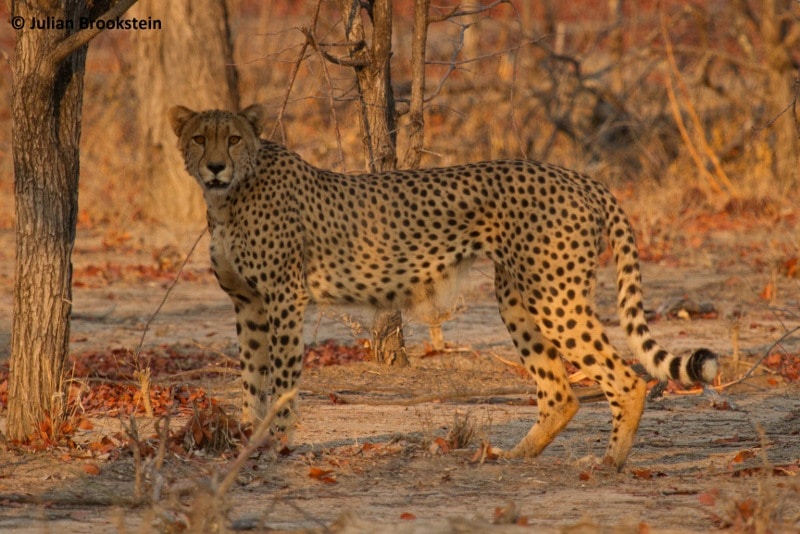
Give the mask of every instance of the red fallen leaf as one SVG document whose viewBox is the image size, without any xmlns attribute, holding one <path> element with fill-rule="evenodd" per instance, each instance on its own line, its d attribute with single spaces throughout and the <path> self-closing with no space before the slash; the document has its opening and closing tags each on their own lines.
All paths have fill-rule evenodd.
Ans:
<svg viewBox="0 0 800 534">
<path fill-rule="evenodd" d="M 311 467 L 309 471 L 309 477 L 313 478 L 327 484 L 336 484 L 337 482 L 334 477 L 329 476 L 334 470 L 323 469 L 314 467 Z"/>
<path fill-rule="evenodd" d="M 516 505 L 513 502 L 504 507 L 496 507 L 494 510 L 494 515 L 492 523 L 497 525 L 508 524 L 522 526 L 528 526 L 528 517 L 520 514 Z"/>
<path fill-rule="evenodd" d="M 96 464 L 92 463 L 87 463 L 82 466 L 83 471 L 92 476 L 99 475 L 101 471 L 100 467 Z"/>
<path fill-rule="evenodd" d="M 800 277 L 800 265 L 798 265 L 798 257 L 795 256 L 784 262 L 783 266 L 783 270 L 786 276 L 790 278 L 795 278 Z"/>
<path fill-rule="evenodd" d="M 736 509 L 738 512 L 740 517 L 746 522 L 753 517 L 757 506 L 755 499 L 751 497 L 736 503 Z"/>
<path fill-rule="evenodd" d="M 772 282 L 768 282 L 765 286 L 759 296 L 763 300 L 771 300 L 775 293 L 775 286 Z"/>
<path fill-rule="evenodd" d="M 717 497 L 719 496 L 719 490 L 713 489 L 706 492 L 700 493 L 698 496 L 698 500 L 702 505 L 712 506 L 716 504 Z"/>
<path fill-rule="evenodd" d="M 92 423 L 88 419 L 82 418 L 80 419 L 79 419 L 76 425 L 78 429 L 85 430 L 91 430 L 94 428 Z"/>
<path fill-rule="evenodd" d="M 334 393 L 330 393 L 328 396 L 332 404 L 337 405 L 344 405 L 349 403 Z"/>
<path fill-rule="evenodd" d="M 400 515 L 400 519 L 403 520 L 411 521 L 416 520 L 416 516 L 413 513 L 405 512 Z"/>
<path fill-rule="evenodd" d="M 587 481 L 591 479 L 593 474 L 589 471 L 584 471 L 579 474 L 579 480 L 583 481 Z"/>
<path fill-rule="evenodd" d="M 119 446 L 107 436 L 103 436 L 99 441 L 89 443 L 89 450 L 100 453 L 101 454 L 113 451 Z"/>
<path fill-rule="evenodd" d="M 734 463 L 741 463 L 756 456 L 756 454 L 753 450 L 747 449 L 745 450 L 739 451 L 736 455 L 733 460 Z"/>
<path fill-rule="evenodd" d="M 434 440 L 435 447 L 443 454 L 448 454 L 450 451 L 450 446 L 445 439 L 439 437 Z"/>
<path fill-rule="evenodd" d="M 484 442 L 470 459 L 470 463 L 483 463 L 489 461 L 495 461 L 499 458 L 499 454 L 493 451 L 491 446 L 489 442 Z"/>
</svg>

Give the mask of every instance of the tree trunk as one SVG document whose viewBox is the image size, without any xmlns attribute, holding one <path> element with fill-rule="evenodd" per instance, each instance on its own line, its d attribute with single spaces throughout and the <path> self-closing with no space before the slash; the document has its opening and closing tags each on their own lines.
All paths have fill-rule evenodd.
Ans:
<svg viewBox="0 0 800 534">
<path fill-rule="evenodd" d="M 366 41 L 364 26 L 361 17 L 362 2 L 358 0 L 338 0 L 344 21 L 346 41 L 352 45 L 351 57 L 359 61 L 359 66 L 355 67 L 361 107 L 360 118 L 367 170 L 371 172 L 394 170 L 397 164 L 396 149 L 395 110 L 393 92 L 391 84 L 390 66 L 392 31 L 392 8 L 390 0 L 370 0 L 368 9 L 372 22 L 373 31 L 371 47 L 363 46 Z"/>
<path fill-rule="evenodd" d="M 760 30 L 764 43 L 766 55 L 766 63 L 769 70 L 769 86 L 771 95 L 766 116 L 771 119 L 783 111 L 795 97 L 795 86 L 796 72 L 793 65 L 791 52 L 800 41 L 800 30 L 790 22 L 791 0 L 764 0 L 760 23 Z M 770 130 L 771 143 L 774 155 L 773 173 L 779 184 L 790 186 L 797 183 L 798 163 L 800 159 L 800 145 L 798 141 L 796 125 L 797 118 L 788 113 L 786 117 L 776 122 Z"/>
<path fill-rule="evenodd" d="M 367 168 L 371 172 L 394 170 L 397 164 L 396 147 L 396 125 L 395 108 L 390 71 L 392 31 L 392 9 L 391 0 L 370 0 L 365 7 L 372 21 L 373 32 L 371 46 L 364 46 L 367 41 L 361 16 L 362 2 L 358 0 L 337 0 L 342 14 L 347 42 L 351 44 L 351 58 L 359 64 L 355 67 L 361 107 L 360 118 Z M 395 310 L 378 310 L 373 325 L 373 355 L 377 361 L 390 365 L 405 366 L 409 365 L 402 329 L 402 314 Z"/>
<path fill-rule="evenodd" d="M 10 439 L 24 440 L 49 416 L 55 423 L 62 417 L 66 399 L 63 384 L 63 367 L 68 354 L 72 267 L 70 260 L 75 238 L 78 205 L 79 149 L 84 69 L 89 40 L 99 33 L 99 29 L 78 30 L 81 17 L 95 20 L 109 7 L 110 1 L 96 1 L 89 9 L 84 1 L 46 2 L 26 2 L 21 0 L 12 2 L 12 21 L 25 23 L 18 31 L 13 64 L 12 113 L 12 144 L 15 178 L 16 244 L 15 286 L 10 368 L 7 433 Z M 112 18 L 121 15 L 135 0 L 121 0 L 106 14 Z M 41 21 L 62 21 L 64 28 L 31 28 L 35 19 Z"/>
<path fill-rule="evenodd" d="M 203 224 L 205 220 L 205 206 L 201 191 L 184 171 L 184 163 L 179 151 L 174 149 L 174 135 L 167 119 L 167 110 L 174 105 L 184 105 L 194 109 L 220 108 L 235 111 L 239 109 L 238 78 L 233 58 L 233 47 L 228 18 L 229 9 L 226 0 L 141 0 L 136 8 L 136 17 L 164 20 L 162 31 L 136 33 L 136 85 L 139 103 L 138 110 L 142 157 L 141 162 L 143 190 L 149 192 L 144 210 L 148 217 L 164 222 L 183 224 Z"/>
<path fill-rule="evenodd" d="M 412 40 L 411 93 L 409 109 L 409 134 L 408 148 L 403 163 L 404 168 L 417 169 L 420 165 L 424 143 L 424 116 L 423 112 L 424 102 L 426 48 L 428 29 L 428 15 L 430 0 L 415 0 L 414 22 Z"/>
</svg>

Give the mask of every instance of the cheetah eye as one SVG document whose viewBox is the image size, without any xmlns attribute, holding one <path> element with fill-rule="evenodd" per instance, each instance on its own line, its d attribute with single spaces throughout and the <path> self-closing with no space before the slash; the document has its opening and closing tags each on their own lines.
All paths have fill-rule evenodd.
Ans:
<svg viewBox="0 0 800 534">
<path fill-rule="evenodd" d="M 194 136 L 192 139 L 195 143 L 201 146 L 204 146 L 206 141 L 205 137 L 203 136 Z"/>
<path fill-rule="evenodd" d="M 241 139 L 241 137 L 239 136 L 230 136 L 228 140 L 229 144 L 229 146 L 233 146 L 239 143 Z"/>
</svg>

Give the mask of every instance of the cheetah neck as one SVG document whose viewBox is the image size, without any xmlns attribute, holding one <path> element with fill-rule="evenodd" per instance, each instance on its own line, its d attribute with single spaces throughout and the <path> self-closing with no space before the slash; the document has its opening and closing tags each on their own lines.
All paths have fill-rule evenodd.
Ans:
<svg viewBox="0 0 800 534">
<path fill-rule="evenodd" d="M 224 225 L 229 221 L 231 212 L 230 189 L 223 190 L 215 189 L 205 189 L 203 193 L 207 208 L 207 218 L 209 230 L 218 225 Z"/>
</svg>

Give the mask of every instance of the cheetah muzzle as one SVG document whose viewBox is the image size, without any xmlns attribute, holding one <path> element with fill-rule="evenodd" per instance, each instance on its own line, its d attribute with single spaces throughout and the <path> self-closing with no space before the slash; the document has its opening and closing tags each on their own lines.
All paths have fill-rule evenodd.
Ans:
<svg viewBox="0 0 800 534">
<path fill-rule="evenodd" d="M 538 420 L 516 447 L 504 454 L 510 457 L 538 455 L 569 422 L 580 404 L 569 383 L 562 357 L 601 384 L 613 414 L 612 432 L 604 462 L 620 469 L 630 452 L 644 407 L 646 388 L 609 341 L 594 310 L 595 273 L 606 239 L 611 245 L 616 266 L 618 315 L 634 355 L 654 377 L 688 383 L 713 380 L 718 370 L 717 356 L 704 348 L 688 356 L 676 356 L 661 348 L 651 335 L 644 317 L 638 254 L 630 224 L 614 197 L 603 185 L 577 172 L 535 161 L 492 161 L 452 167 L 349 176 L 315 168 L 282 146 L 259 138 L 265 118 L 265 108 L 255 104 L 236 114 L 217 110 L 195 112 L 181 106 L 170 109 L 169 117 L 190 175 L 199 181 L 206 201 L 212 266 L 220 285 L 234 303 L 244 394 L 244 419 L 254 421 L 265 418 L 269 400 L 295 387 L 302 371 L 304 311 L 310 299 L 325 303 L 363 304 L 383 309 L 401 309 L 429 304 L 437 298 L 437 290 L 462 274 L 480 254 L 494 262 L 496 293 L 500 314 L 525 366 L 537 382 Z M 292 406 L 279 413 L 273 431 L 289 433 L 297 413 Z"/>
</svg>

